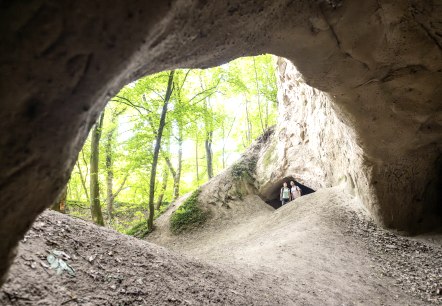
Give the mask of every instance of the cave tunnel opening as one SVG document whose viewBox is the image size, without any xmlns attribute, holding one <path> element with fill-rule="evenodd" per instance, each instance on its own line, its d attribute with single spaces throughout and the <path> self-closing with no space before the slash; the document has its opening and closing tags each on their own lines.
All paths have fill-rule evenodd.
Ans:
<svg viewBox="0 0 442 306">
<path fill-rule="evenodd" d="M 295 185 L 301 189 L 301 197 L 315 192 L 315 190 L 301 183 L 293 176 L 287 176 L 274 182 L 267 192 L 261 196 L 266 203 L 276 209 L 280 208 L 282 205 L 280 199 L 280 191 L 282 187 L 285 181 L 289 187 L 291 183 L 289 182 L 294 181 Z"/>
</svg>

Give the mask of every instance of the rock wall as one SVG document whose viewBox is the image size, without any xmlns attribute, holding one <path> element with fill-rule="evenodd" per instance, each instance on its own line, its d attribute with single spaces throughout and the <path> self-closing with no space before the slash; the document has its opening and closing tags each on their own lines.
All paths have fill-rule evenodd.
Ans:
<svg viewBox="0 0 442 306">
<path fill-rule="evenodd" d="M 78 153 L 90 129 L 108 99 L 124 85 L 144 75 L 175 68 L 202 68 L 220 64 L 241 56 L 270 53 L 290 59 L 302 74 L 307 84 L 326 92 L 333 98 L 333 108 L 346 125 L 354 127 L 356 144 L 364 151 L 362 163 L 370 168 L 369 193 L 361 196 L 378 221 L 387 226 L 408 230 L 420 222 L 424 211 L 431 215 L 438 209 L 442 131 L 442 19 L 441 0 L 374 0 L 354 1 L 232 0 L 112 1 L 112 5 L 101 1 L 71 1 L 37 0 L 33 1 L 0 1 L 0 98 L 1 104 L 0 125 L 2 132 L 0 138 L 0 276 L 5 274 L 13 255 L 12 251 L 38 214 L 50 205 L 64 188 Z M 364 179 L 353 178 L 358 185 Z"/>
<path fill-rule="evenodd" d="M 358 146 L 354 129 L 343 123 L 333 108 L 334 102 L 330 95 L 306 84 L 302 75 L 289 60 L 279 58 L 277 66 L 278 83 L 279 119 L 274 133 L 259 157 L 256 176 L 259 184 L 261 196 L 265 199 L 269 199 L 274 196 L 275 182 L 279 182 L 282 178 L 292 176 L 298 181 L 316 190 L 345 183 L 350 194 L 362 196 L 368 194 L 370 187 L 368 179 L 370 175 L 370 168 L 363 165 L 363 150 Z"/>
<path fill-rule="evenodd" d="M 440 182 L 440 167 L 439 152 L 435 147 L 413 148 L 406 150 L 396 149 L 391 159 L 386 157 L 385 151 L 380 155 L 371 155 L 367 152 L 377 148 L 367 148 L 367 131 L 361 129 L 360 122 L 370 121 L 370 116 L 383 116 L 381 109 L 361 114 L 359 118 L 337 107 L 336 97 L 307 85 L 302 75 L 289 60 L 278 58 L 278 80 L 279 120 L 274 134 L 260 153 L 257 166 L 256 175 L 260 195 L 266 200 L 272 199 L 278 191 L 283 178 L 292 177 L 303 184 L 316 189 L 344 184 L 347 192 L 360 198 L 376 221 L 382 225 L 399 229 L 406 229 L 410 232 L 421 231 L 440 224 L 441 203 L 440 192 L 437 186 Z M 386 120 L 375 120 L 381 129 L 389 130 L 397 128 L 397 121 L 391 118 Z M 419 133 L 408 138 L 408 145 L 413 144 Z M 409 127 L 399 127 L 403 130 Z M 391 139 L 392 143 L 398 139 Z"/>
</svg>

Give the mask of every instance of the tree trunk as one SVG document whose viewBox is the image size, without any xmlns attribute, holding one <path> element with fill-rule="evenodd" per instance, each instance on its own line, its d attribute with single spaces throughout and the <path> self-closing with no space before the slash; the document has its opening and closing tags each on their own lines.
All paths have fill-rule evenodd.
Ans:
<svg viewBox="0 0 442 306">
<path fill-rule="evenodd" d="M 205 142 L 206 155 L 207 167 L 207 171 L 208 177 L 210 180 L 213 176 L 213 159 L 212 144 L 212 140 L 213 132 L 211 131 L 209 132 L 207 132 Z"/>
<path fill-rule="evenodd" d="M 83 175 L 80 164 L 79 159 L 77 161 L 77 165 L 79 172 L 81 182 L 84 192 L 85 195 L 88 203 L 89 201 L 90 203 L 89 192 L 86 185 L 86 179 L 87 173 L 84 175 Z M 83 151 L 82 152 L 83 154 Z"/>
<path fill-rule="evenodd" d="M 183 156 L 182 148 L 183 142 L 182 135 L 180 135 L 180 137 L 178 140 L 178 144 L 179 148 L 178 153 L 178 165 L 177 169 L 175 173 L 174 180 L 174 200 L 175 200 L 179 197 L 180 191 L 180 183 L 182 168 L 182 154 Z"/>
<path fill-rule="evenodd" d="M 254 68 L 255 78 L 257 94 L 257 98 L 259 115 L 262 132 L 264 132 L 265 129 L 263 121 L 262 111 L 261 107 L 260 94 L 258 78 L 257 70 L 256 66 L 256 62 L 255 58 L 253 58 L 253 62 Z"/>
<path fill-rule="evenodd" d="M 246 97 L 245 102 L 245 108 L 246 114 L 247 128 L 246 135 L 247 145 L 246 147 L 250 145 L 252 136 L 252 126 L 249 114 L 248 105 L 248 101 Z"/>
<path fill-rule="evenodd" d="M 222 137 L 223 141 L 222 150 L 222 169 L 225 169 L 225 145 L 226 141 L 225 128 L 225 123 L 223 120 L 222 125 Z"/>
<path fill-rule="evenodd" d="M 105 151 L 106 155 L 106 177 L 107 193 L 106 202 L 107 212 L 109 217 L 109 221 L 113 219 L 113 208 L 114 204 L 113 185 L 113 179 L 114 175 L 113 170 L 112 144 L 114 132 L 116 130 L 112 129 L 108 132 L 106 139 Z"/>
<path fill-rule="evenodd" d="M 150 183 L 149 187 L 150 187 L 148 207 L 149 207 L 148 228 L 149 233 L 153 230 L 154 206 L 155 189 L 156 173 L 157 166 L 161 143 L 162 136 L 166 118 L 169 100 L 173 90 L 173 81 L 174 71 L 170 71 L 168 82 L 164 103 L 162 109 L 158 130 L 155 143 L 152 166 L 151 170 Z"/>
<path fill-rule="evenodd" d="M 160 194 L 158 197 L 156 206 L 156 210 L 159 210 L 162 204 L 165 191 L 167 187 L 168 173 L 170 172 L 166 170 L 168 169 L 164 167 L 163 173 L 162 184 Z"/>
<path fill-rule="evenodd" d="M 199 187 L 199 171 L 198 148 L 198 133 L 197 133 L 195 141 L 195 158 L 196 174 L 196 179 L 198 187 Z"/>
<path fill-rule="evenodd" d="M 66 209 L 67 190 L 67 185 L 63 190 L 56 202 L 52 205 L 51 209 L 56 211 L 58 212 L 65 213 Z"/>
<path fill-rule="evenodd" d="M 93 222 L 99 225 L 104 225 L 99 196 L 100 196 L 99 187 L 98 175 L 99 157 L 99 145 L 101 134 L 104 116 L 104 110 L 100 117 L 99 122 L 96 123 L 92 133 L 91 142 L 91 147 L 90 170 L 90 194 L 91 214 Z"/>
<path fill-rule="evenodd" d="M 178 198 L 180 193 L 180 183 L 182 168 L 182 148 L 183 142 L 182 137 L 182 133 L 180 130 L 180 136 L 178 139 L 178 144 L 179 148 L 178 153 L 178 166 L 176 171 L 173 166 L 171 161 L 165 152 L 163 150 L 164 156 L 164 158 L 168 167 L 169 167 L 170 171 L 172 174 L 174 183 L 173 194 L 173 198 L 174 200 Z"/>
</svg>

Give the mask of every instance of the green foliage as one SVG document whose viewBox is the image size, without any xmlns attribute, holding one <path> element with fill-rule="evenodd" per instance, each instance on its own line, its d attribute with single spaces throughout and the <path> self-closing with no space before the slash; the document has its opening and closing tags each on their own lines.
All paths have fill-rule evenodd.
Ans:
<svg viewBox="0 0 442 306">
<path fill-rule="evenodd" d="M 172 215 L 170 221 L 170 226 L 172 233 L 177 234 L 189 230 L 198 226 L 204 223 L 208 217 L 208 212 L 203 211 L 198 205 L 198 197 L 201 191 L 200 189 L 196 189 L 192 194 Z"/>
<path fill-rule="evenodd" d="M 149 234 L 147 222 L 147 218 L 137 222 L 125 232 L 125 234 L 139 238 L 143 238 Z M 163 203 L 163 205 L 161 205 L 160 209 L 155 211 L 154 220 L 158 218 L 160 215 L 166 211 L 170 203 Z"/>
<path fill-rule="evenodd" d="M 163 201 L 172 201 L 174 194 L 174 178 L 165 159 L 168 159 L 176 171 L 178 167 L 179 144 L 182 148 L 181 177 L 179 187 L 181 195 L 191 191 L 207 181 L 207 170 L 205 142 L 209 134 L 212 141 L 213 163 L 214 176 L 233 163 L 244 149 L 269 126 L 275 124 L 277 107 L 276 92 L 275 56 L 267 55 L 241 58 L 221 66 L 208 69 L 176 70 L 174 77 L 174 88 L 170 101 L 166 124 L 161 145 L 161 159 L 158 165 L 157 173 L 169 172 L 169 175 L 157 175 L 155 191 L 155 201 L 163 191 L 161 186 L 166 185 L 164 192 Z M 100 144 L 99 170 L 100 200 L 106 225 L 124 233 L 140 224 L 145 224 L 146 203 L 149 196 L 149 184 L 153 153 L 153 146 L 168 79 L 168 71 L 144 77 L 127 85 L 114 97 L 108 103 L 105 113 Z M 79 154 L 68 187 L 68 213 L 90 221 L 89 197 L 90 153 L 90 136 Z M 113 219 L 109 218 L 106 205 L 108 184 L 106 152 L 110 145 L 112 156 L 113 192 L 119 191 L 115 199 Z M 238 165 L 234 171 L 236 176 L 251 180 L 254 170 L 248 165 Z"/>
<path fill-rule="evenodd" d="M 148 230 L 147 220 L 142 220 L 126 231 L 126 234 L 132 236 L 139 238 L 143 238 L 149 233 Z"/>
</svg>

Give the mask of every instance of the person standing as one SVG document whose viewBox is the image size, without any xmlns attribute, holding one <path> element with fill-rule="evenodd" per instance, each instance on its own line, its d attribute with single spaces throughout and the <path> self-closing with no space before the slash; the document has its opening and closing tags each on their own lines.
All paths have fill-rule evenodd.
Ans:
<svg viewBox="0 0 442 306">
<path fill-rule="evenodd" d="M 291 185 L 290 190 L 291 199 L 292 201 L 301 196 L 301 189 L 296 185 L 294 181 L 291 181 L 290 184 Z"/>
<path fill-rule="evenodd" d="M 283 186 L 280 191 L 280 199 L 282 203 L 282 205 L 284 205 L 288 202 L 290 201 L 290 188 L 288 188 L 286 181 L 285 183 L 284 181 Z"/>
</svg>

